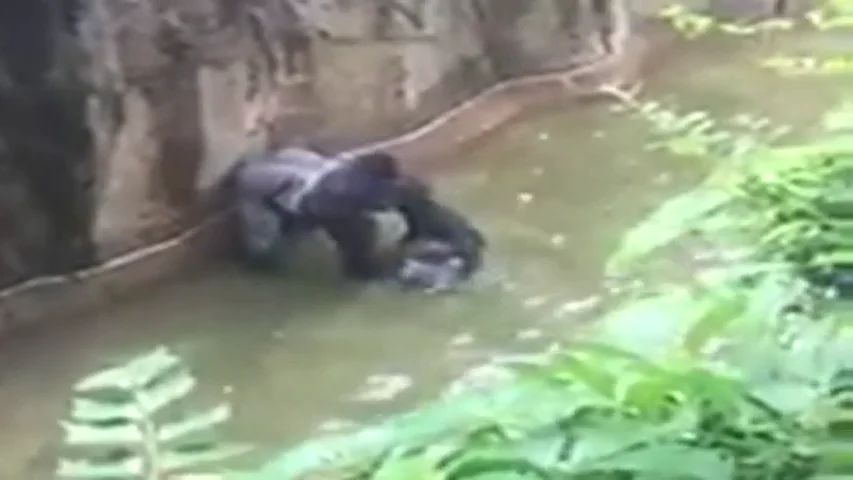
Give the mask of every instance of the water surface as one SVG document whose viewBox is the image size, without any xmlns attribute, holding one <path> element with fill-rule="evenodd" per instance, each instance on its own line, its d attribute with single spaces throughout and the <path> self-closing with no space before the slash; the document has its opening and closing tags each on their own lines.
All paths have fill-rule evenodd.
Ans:
<svg viewBox="0 0 853 480">
<path fill-rule="evenodd" d="M 647 131 L 641 122 L 612 112 L 606 105 L 590 105 L 549 113 L 515 125 L 456 161 L 437 185 L 440 196 L 469 214 L 489 237 L 488 268 L 477 285 L 462 295 L 439 297 L 407 295 L 377 286 L 359 287 L 339 282 L 331 259 L 321 247 L 307 248 L 294 273 L 286 277 L 255 276 L 220 263 L 90 318 L 69 321 L 9 336 L 0 348 L 0 478 L 48 478 L 43 468 L 51 462 L 45 445 L 57 437 L 56 421 L 62 414 L 68 390 L 75 379 L 108 362 L 164 344 L 185 357 L 199 374 L 206 394 L 231 400 L 237 412 L 229 434 L 268 447 L 284 445 L 344 421 L 368 421 L 428 397 L 465 368 L 499 354 L 540 349 L 570 332 L 601 295 L 601 264 L 624 231 L 661 200 L 698 180 L 704 168 L 699 161 L 643 151 Z M 759 112 L 784 122 L 809 125 L 836 96 L 836 84 L 823 80 L 785 80 L 754 68 L 755 45 L 744 41 L 738 50 L 726 42 L 698 44 L 682 49 L 648 85 L 647 98 L 677 98 L 684 107 L 709 108 L 720 113 Z M 363 393 L 371 381 L 402 393 L 384 401 Z"/>
</svg>

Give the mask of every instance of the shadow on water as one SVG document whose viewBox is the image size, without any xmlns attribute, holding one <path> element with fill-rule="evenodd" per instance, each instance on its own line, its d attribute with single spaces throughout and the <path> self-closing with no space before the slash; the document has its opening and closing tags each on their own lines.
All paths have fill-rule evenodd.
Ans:
<svg viewBox="0 0 853 480">
<path fill-rule="evenodd" d="M 464 295 L 441 297 L 407 296 L 382 287 L 358 288 L 335 281 L 334 265 L 319 247 L 309 248 L 290 278 L 257 277 L 220 264 L 90 319 L 35 329 L 6 338 L 0 346 L 0 458 L 0 478 L 46 478 L 47 473 L 33 474 L 33 462 L 47 463 L 38 453 L 58 435 L 56 424 L 72 381 L 107 362 L 165 343 L 190 361 L 208 391 L 232 400 L 237 412 L 232 434 L 263 445 L 279 445 L 302 439 L 335 419 L 370 420 L 425 398 L 462 370 L 498 354 L 539 349 L 568 332 L 594 304 L 601 291 L 601 264 L 623 232 L 658 202 L 697 180 L 705 168 L 695 159 L 673 158 L 643 151 L 645 124 L 611 112 L 607 106 L 596 105 L 555 112 L 520 123 L 461 159 L 438 185 L 439 195 L 470 214 L 491 240 L 490 264 L 481 283 Z M 645 98 L 677 97 L 682 106 L 704 107 L 728 114 L 749 110 L 806 126 L 835 98 L 838 88 L 824 88 L 826 80 L 785 81 L 751 66 L 749 52 L 715 44 L 699 44 L 684 50 L 650 84 Z M 371 383 L 404 392 L 390 400 L 358 400 L 359 391 Z"/>
</svg>

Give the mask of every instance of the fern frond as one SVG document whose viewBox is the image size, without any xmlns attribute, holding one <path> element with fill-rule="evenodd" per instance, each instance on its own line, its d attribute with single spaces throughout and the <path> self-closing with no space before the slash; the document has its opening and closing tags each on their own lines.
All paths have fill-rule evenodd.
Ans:
<svg viewBox="0 0 853 480">
<path fill-rule="evenodd" d="M 215 440 L 215 428 L 230 418 L 231 410 L 227 405 L 219 405 L 198 414 L 190 413 L 183 403 L 198 383 L 181 359 L 164 348 L 160 347 L 117 366 L 99 371 L 80 380 L 75 386 L 68 419 L 61 421 L 67 455 L 60 460 L 56 472 L 59 478 L 80 479 L 153 479 L 210 463 L 215 463 L 244 453 L 249 449 L 241 445 L 223 445 Z"/>
</svg>

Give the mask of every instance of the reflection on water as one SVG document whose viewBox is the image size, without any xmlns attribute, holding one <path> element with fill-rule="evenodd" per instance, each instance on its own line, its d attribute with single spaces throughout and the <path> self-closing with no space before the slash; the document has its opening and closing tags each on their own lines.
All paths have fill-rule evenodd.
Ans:
<svg viewBox="0 0 853 480">
<path fill-rule="evenodd" d="M 671 158 L 643 151 L 644 127 L 638 121 L 617 117 L 606 106 L 589 106 L 546 115 L 518 125 L 461 159 L 437 186 L 441 196 L 470 214 L 490 240 L 489 265 L 469 292 L 454 296 L 408 295 L 377 286 L 359 287 L 338 282 L 332 261 L 319 247 L 306 249 L 295 273 L 289 278 L 253 276 L 227 265 L 218 265 L 91 319 L 14 335 L 0 345 L 0 456 L 0 478 L 47 478 L 48 473 L 31 473 L 45 459 L 43 444 L 57 435 L 55 420 L 62 414 L 64 398 L 73 380 L 111 359 L 122 358 L 163 342 L 188 359 L 199 374 L 207 394 L 226 397 L 237 409 L 232 435 L 263 445 L 282 445 L 318 431 L 339 428 L 405 407 L 430 394 L 464 369 L 502 353 L 546 348 L 600 303 L 602 262 L 622 232 L 657 202 L 695 180 L 703 170 L 695 160 Z M 718 46 L 699 45 L 672 62 L 665 73 L 650 82 L 649 97 L 677 96 L 681 104 L 731 113 L 753 110 L 784 121 L 809 122 L 834 96 L 816 80 L 794 84 L 754 70 L 744 58 Z M 30 477 L 20 472 L 30 463 Z"/>
</svg>

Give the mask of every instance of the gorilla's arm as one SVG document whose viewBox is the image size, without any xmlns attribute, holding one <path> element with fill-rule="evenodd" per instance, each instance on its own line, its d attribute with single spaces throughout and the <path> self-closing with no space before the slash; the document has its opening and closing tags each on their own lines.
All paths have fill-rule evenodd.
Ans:
<svg viewBox="0 0 853 480">
<path fill-rule="evenodd" d="M 317 222 L 333 240 L 337 247 L 343 272 L 349 278 L 368 279 L 377 278 L 383 275 L 385 266 L 376 255 L 377 227 L 371 213 L 397 208 L 403 200 L 399 180 L 398 160 L 392 156 L 382 152 L 374 152 L 343 162 L 342 168 L 328 175 L 313 197 L 314 202 L 312 210 Z"/>
<path fill-rule="evenodd" d="M 399 209 L 409 227 L 408 235 L 401 241 L 403 248 L 427 240 L 435 240 L 447 246 L 454 253 L 445 257 L 457 256 L 463 260 L 462 273 L 466 278 L 482 266 L 482 252 L 486 245 L 486 240 L 482 233 L 468 221 L 466 217 L 450 207 L 441 203 L 434 199 L 428 186 L 416 179 L 411 179 L 405 186 L 403 201 Z"/>
<path fill-rule="evenodd" d="M 373 219 L 367 215 L 356 215 L 354 216 L 343 216 L 326 218 L 319 221 L 320 227 L 326 232 L 336 245 L 338 251 L 340 262 L 344 275 L 349 278 L 366 280 L 376 278 L 382 275 L 382 266 L 374 256 L 374 247 L 376 240 L 376 227 Z"/>
<path fill-rule="evenodd" d="M 237 200 L 237 206 L 236 210 L 237 218 L 238 251 L 240 260 L 253 269 L 266 270 L 272 270 L 279 266 L 280 258 L 276 255 L 281 239 L 281 222 L 278 214 L 267 207 L 264 203 L 253 198 L 242 198 Z"/>
</svg>

